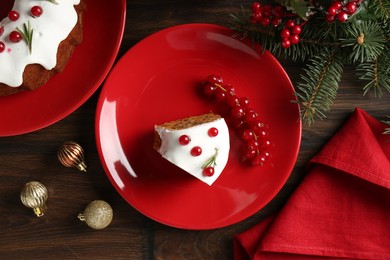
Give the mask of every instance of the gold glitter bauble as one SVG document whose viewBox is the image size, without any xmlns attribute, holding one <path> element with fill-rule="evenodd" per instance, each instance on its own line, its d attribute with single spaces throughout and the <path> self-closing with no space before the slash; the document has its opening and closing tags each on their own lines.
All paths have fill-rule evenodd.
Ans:
<svg viewBox="0 0 390 260">
<path fill-rule="evenodd" d="M 48 192 L 46 188 L 42 183 L 36 181 L 33 181 L 26 183 L 22 189 L 20 194 L 20 198 L 22 202 L 25 206 L 33 209 L 37 217 L 40 217 L 44 215 L 45 211 L 45 203 L 48 198 Z"/>
<path fill-rule="evenodd" d="M 111 222 L 113 218 L 113 211 L 111 207 L 107 202 L 100 200 L 95 200 L 88 204 L 84 211 L 84 212 L 79 214 L 78 217 L 81 221 L 85 221 L 87 225 L 94 229 L 102 229 L 108 226 Z"/>
<path fill-rule="evenodd" d="M 77 143 L 72 141 L 67 141 L 62 144 L 58 151 L 58 158 L 59 160 L 64 166 L 69 167 L 74 167 L 80 170 L 81 171 L 86 172 L 87 168 L 86 164 L 84 160 L 84 151 L 82 147 Z"/>
</svg>

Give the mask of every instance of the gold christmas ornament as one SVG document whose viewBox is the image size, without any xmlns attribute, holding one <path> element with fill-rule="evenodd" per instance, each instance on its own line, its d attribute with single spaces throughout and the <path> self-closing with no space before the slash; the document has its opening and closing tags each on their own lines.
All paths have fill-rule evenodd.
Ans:
<svg viewBox="0 0 390 260">
<path fill-rule="evenodd" d="M 59 160 L 64 166 L 69 167 L 74 167 L 80 170 L 81 171 L 86 172 L 87 170 L 87 166 L 84 160 L 84 151 L 82 147 L 77 143 L 72 141 L 67 141 L 62 144 L 58 151 L 58 158 Z"/>
<path fill-rule="evenodd" d="M 103 229 L 107 227 L 111 222 L 113 218 L 113 211 L 110 205 L 106 202 L 102 200 L 95 200 L 88 204 L 86 208 L 85 207 L 84 212 L 79 214 L 78 217 L 81 221 L 83 221 L 90 227 L 94 229 Z"/>
<path fill-rule="evenodd" d="M 41 183 L 36 181 L 33 181 L 26 183 L 23 187 L 20 194 L 20 198 L 23 204 L 27 207 L 32 208 L 36 216 L 39 217 L 43 216 L 45 212 L 45 203 L 48 198 L 48 193 L 47 188 Z"/>
</svg>

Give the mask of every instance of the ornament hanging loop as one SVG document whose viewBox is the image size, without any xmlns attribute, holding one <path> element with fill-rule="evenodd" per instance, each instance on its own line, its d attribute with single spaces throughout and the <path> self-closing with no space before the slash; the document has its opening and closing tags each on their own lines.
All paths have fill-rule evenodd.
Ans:
<svg viewBox="0 0 390 260">
<path fill-rule="evenodd" d="M 84 160 L 84 151 L 82 147 L 77 143 L 72 141 L 68 141 L 63 143 L 61 147 L 59 149 L 57 155 L 59 160 L 64 166 L 69 167 L 74 167 L 83 172 L 87 172 L 87 166 Z"/>
</svg>

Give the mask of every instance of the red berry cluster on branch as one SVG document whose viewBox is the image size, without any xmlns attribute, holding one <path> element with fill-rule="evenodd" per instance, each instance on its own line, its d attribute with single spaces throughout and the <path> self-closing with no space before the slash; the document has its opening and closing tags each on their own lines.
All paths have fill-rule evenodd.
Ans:
<svg viewBox="0 0 390 260">
<path fill-rule="evenodd" d="M 326 16 L 326 20 L 329 22 L 333 22 L 337 20 L 341 22 L 344 22 L 348 20 L 349 16 L 353 15 L 356 11 L 362 0 L 356 0 L 344 1 L 334 0 L 327 10 Z"/>
<path fill-rule="evenodd" d="M 299 36 L 302 30 L 302 29 L 301 25 L 297 25 L 293 20 L 289 20 L 285 23 L 284 27 L 280 33 L 281 39 L 282 37 L 282 42 L 281 44 L 283 48 L 288 48 L 292 45 L 290 44 L 298 44 L 299 40 L 300 42 L 300 38 Z"/>
<path fill-rule="evenodd" d="M 244 142 L 243 149 L 243 159 L 253 165 L 263 166 L 270 157 L 269 151 L 271 147 L 271 143 L 269 139 L 268 127 L 262 122 L 258 113 L 250 106 L 250 100 L 246 97 L 238 97 L 235 92 L 235 88 L 229 84 L 224 84 L 222 77 L 214 75 L 207 76 L 206 82 L 202 85 L 204 94 L 208 97 L 210 97 L 226 107 L 228 112 L 225 116 L 229 124 L 235 128 L 238 134 Z"/>
<path fill-rule="evenodd" d="M 280 35 L 282 39 L 282 48 L 289 48 L 293 44 L 298 44 L 300 40 L 300 34 L 302 30 L 303 23 L 298 25 L 296 21 L 300 21 L 297 15 L 287 11 L 282 5 L 271 6 L 269 3 L 263 6 L 258 2 L 254 2 L 251 6 L 252 13 L 250 17 L 250 23 L 255 24 L 259 24 L 264 27 L 271 26 L 276 28 L 280 28 Z"/>
<path fill-rule="evenodd" d="M 263 6 L 258 2 L 254 2 L 251 6 L 252 13 L 250 19 L 250 23 L 254 24 L 258 23 L 265 27 L 271 25 L 275 27 L 276 27 L 282 24 L 282 19 L 285 15 L 285 11 L 283 6 L 279 5 L 274 7 L 268 4 Z"/>
</svg>

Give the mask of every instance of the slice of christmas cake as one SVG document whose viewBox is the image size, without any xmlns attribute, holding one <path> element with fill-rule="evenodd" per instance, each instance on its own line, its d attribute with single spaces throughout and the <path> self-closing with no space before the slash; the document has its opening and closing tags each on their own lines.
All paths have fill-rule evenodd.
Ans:
<svg viewBox="0 0 390 260">
<path fill-rule="evenodd" d="M 215 180 L 219 177 L 226 165 L 228 160 L 230 147 L 229 132 L 226 122 L 221 116 L 213 113 L 209 113 L 201 115 L 189 117 L 169 122 L 155 126 L 155 136 L 154 149 L 158 151 L 164 158 L 209 185 L 213 184 Z"/>
</svg>

